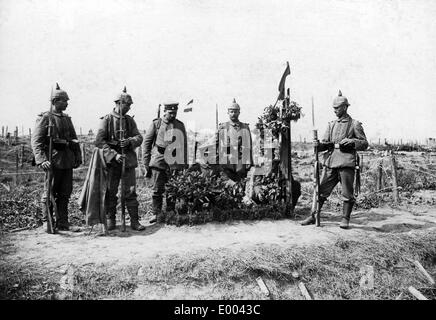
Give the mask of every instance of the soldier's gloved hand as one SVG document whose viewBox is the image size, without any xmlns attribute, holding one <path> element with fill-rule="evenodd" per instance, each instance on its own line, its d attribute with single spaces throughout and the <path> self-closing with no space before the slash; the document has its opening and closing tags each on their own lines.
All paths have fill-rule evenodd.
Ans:
<svg viewBox="0 0 436 320">
<path fill-rule="evenodd" d="M 126 156 L 121 154 L 117 154 L 115 158 L 115 161 L 119 163 L 123 163 L 122 162 L 126 157 Z"/>
<path fill-rule="evenodd" d="M 67 141 L 67 146 L 74 146 L 79 144 L 79 141 L 76 139 L 72 139 L 71 141 Z"/>
<path fill-rule="evenodd" d="M 121 148 L 125 148 L 129 146 L 131 143 L 130 139 L 124 139 L 120 141 L 120 146 Z"/>
<path fill-rule="evenodd" d="M 339 144 L 341 150 L 347 151 L 354 150 L 355 146 L 355 143 L 353 139 L 345 138 L 341 140 Z"/>
<path fill-rule="evenodd" d="M 44 161 L 44 162 L 40 164 L 40 166 L 44 171 L 48 171 L 51 167 L 51 165 L 50 161 Z"/>
</svg>

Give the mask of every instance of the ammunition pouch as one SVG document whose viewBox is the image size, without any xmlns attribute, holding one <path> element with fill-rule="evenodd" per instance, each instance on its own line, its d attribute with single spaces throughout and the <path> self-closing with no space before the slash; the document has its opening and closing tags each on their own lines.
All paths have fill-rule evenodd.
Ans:
<svg viewBox="0 0 436 320">
<path fill-rule="evenodd" d="M 355 150 L 354 144 L 350 144 L 346 146 L 344 145 L 339 144 L 339 149 L 341 152 L 350 153 L 354 152 Z"/>
<path fill-rule="evenodd" d="M 53 148 L 60 151 L 63 150 L 65 150 L 68 145 L 68 141 L 64 139 L 53 139 Z"/>
<path fill-rule="evenodd" d="M 318 146 L 318 151 L 321 152 L 326 150 L 330 150 L 329 151 L 334 149 L 335 147 L 334 143 L 332 142 L 320 142 Z"/>
</svg>

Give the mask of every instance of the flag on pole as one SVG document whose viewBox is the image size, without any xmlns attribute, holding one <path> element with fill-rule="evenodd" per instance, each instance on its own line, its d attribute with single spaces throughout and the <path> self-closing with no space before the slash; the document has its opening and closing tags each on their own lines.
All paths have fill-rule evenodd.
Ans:
<svg viewBox="0 0 436 320">
<path fill-rule="evenodd" d="M 192 111 L 192 107 L 187 107 L 189 108 L 185 108 L 184 111 L 185 112 L 191 112 Z M 193 103 L 193 99 L 191 99 L 187 104 L 186 106 L 191 105 L 189 104 Z"/>
<path fill-rule="evenodd" d="M 290 71 L 289 62 L 287 62 L 287 66 L 282 76 L 278 87 L 279 93 L 278 100 L 283 100 L 285 97 L 285 84 L 286 78 L 289 74 L 290 76 Z"/>
</svg>

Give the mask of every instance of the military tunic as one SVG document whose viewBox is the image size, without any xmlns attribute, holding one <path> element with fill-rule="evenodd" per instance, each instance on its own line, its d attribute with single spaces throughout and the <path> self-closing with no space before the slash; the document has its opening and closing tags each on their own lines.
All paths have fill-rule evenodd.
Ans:
<svg viewBox="0 0 436 320">
<path fill-rule="evenodd" d="M 149 167 L 163 170 L 174 169 L 183 169 L 187 167 L 187 136 L 185 127 L 183 122 L 182 122 L 177 119 L 171 122 L 167 121 L 164 116 L 163 118 L 154 119 L 147 132 L 144 139 L 144 165 Z M 165 155 L 165 149 L 173 142 L 178 144 L 179 146 L 183 153 L 183 162 L 181 163 L 168 164 L 165 160 L 164 153 Z M 178 133 L 175 132 L 179 129 Z"/>
<path fill-rule="evenodd" d="M 362 125 L 359 121 L 352 119 L 347 113 L 339 119 L 329 122 L 328 126 L 323 137 L 322 143 L 333 142 L 335 147 L 326 151 L 323 155 L 323 162 L 324 168 L 320 183 L 320 196 L 326 198 L 330 195 L 337 183 L 341 181 L 342 191 L 342 201 L 354 202 L 353 188 L 356 151 L 362 151 L 367 149 L 368 143 Z M 353 139 L 355 147 L 350 150 L 345 150 L 340 147 L 339 144 L 343 138 Z"/>
<path fill-rule="evenodd" d="M 103 150 L 104 158 L 107 164 L 108 174 L 108 187 L 106 192 L 105 201 L 106 210 L 112 214 L 116 211 L 118 186 L 121 178 L 122 165 L 115 160 L 116 155 L 121 153 L 119 130 L 120 130 L 120 115 L 114 109 L 111 113 L 103 117 L 96 136 L 95 146 Z M 129 140 L 130 144 L 124 148 L 125 157 L 124 195 L 127 207 L 138 207 L 136 188 L 136 178 L 135 169 L 138 165 L 137 155 L 135 149 L 142 144 L 143 138 L 138 129 L 136 123 L 132 117 L 128 115 L 123 116 L 124 139 Z"/>
<path fill-rule="evenodd" d="M 38 115 L 33 136 L 32 134 L 31 144 L 35 158 L 35 162 L 38 166 L 49 159 L 48 153 L 49 149 L 48 128 L 50 116 L 53 124 L 52 131 L 53 142 L 52 161 L 52 190 L 58 210 L 57 225 L 68 226 L 68 204 L 72 191 L 73 168 L 77 168 L 82 162 L 82 157 L 79 145 L 71 141 L 78 139 L 70 117 L 66 114 L 62 112 L 45 112 Z M 46 178 L 44 186 L 44 191 L 41 198 L 45 218 L 47 212 L 45 207 L 47 195 L 47 190 L 49 181 Z"/>
<path fill-rule="evenodd" d="M 218 131 L 216 139 L 217 143 L 218 160 L 225 177 L 234 181 L 238 181 L 247 176 L 248 171 L 253 164 L 252 149 L 252 141 L 249 126 L 247 123 L 243 123 L 239 121 L 234 122 L 232 121 L 227 121 L 227 122 L 219 124 Z M 227 161 L 225 161 L 225 155 L 227 155 Z M 233 157 L 236 153 L 237 158 Z"/>
<path fill-rule="evenodd" d="M 101 118 L 102 119 L 96 136 L 95 145 L 99 148 L 103 149 L 104 156 L 106 163 L 111 163 L 117 154 L 121 152 L 121 148 L 119 145 L 120 138 L 119 134 L 120 126 L 120 116 L 114 109 L 111 113 Z M 136 168 L 138 165 L 137 155 L 136 154 L 135 149 L 141 145 L 143 138 L 138 129 L 136 123 L 132 117 L 128 115 L 124 115 L 123 118 L 124 138 L 130 141 L 129 146 L 125 148 L 126 161 L 125 166 L 127 168 Z"/>
<path fill-rule="evenodd" d="M 54 126 L 52 131 L 53 141 L 53 145 L 52 164 L 54 168 L 61 169 L 71 169 L 77 167 L 81 164 L 82 158 L 80 148 L 75 144 L 71 144 L 70 141 L 78 139 L 70 117 L 66 114 L 61 112 L 60 113 L 52 112 L 51 118 Z M 49 146 L 48 129 L 50 112 L 45 112 L 38 115 L 31 143 L 35 158 L 36 165 L 39 165 L 48 160 L 48 150 Z"/>
</svg>

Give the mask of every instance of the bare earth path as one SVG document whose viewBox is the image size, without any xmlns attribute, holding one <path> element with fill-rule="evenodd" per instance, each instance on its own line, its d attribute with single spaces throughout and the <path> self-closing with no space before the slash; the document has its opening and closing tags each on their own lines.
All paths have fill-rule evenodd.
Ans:
<svg viewBox="0 0 436 320">
<path fill-rule="evenodd" d="M 143 262 L 156 257 L 175 253 L 179 254 L 190 253 L 207 249 L 218 250 L 222 248 L 239 250 L 259 245 L 271 244 L 289 247 L 296 245 L 306 245 L 333 242 L 339 238 L 354 239 L 361 237 L 377 237 L 380 233 L 393 232 L 412 232 L 416 229 L 426 229 L 433 233 L 436 229 L 436 208 L 415 206 L 403 210 L 383 208 L 354 212 L 349 231 L 338 228 L 340 217 L 336 214 L 325 212 L 322 218 L 322 227 L 309 226 L 303 227 L 299 225 L 299 220 L 260 221 L 219 223 L 209 223 L 205 225 L 180 227 L 160 225 L 147 225 L 147 229 L 142 232 L 131 231 L 129 226 L 124 234 L 117 230 L 105 237 L 97 236 L 87 230 L 75 233 L 66 232 L 56 235 L 48 234 L 41 228 L 13 233 L 5 233 L 1 234 L 0 256 L 3 263 L 39 265 L 43 268 L 58 268 L 64 265 L 73 263 L 77 266 L 90 264 L 107 263 L 119 266 L 127 265 L 133 262 Z"/>
</svg>

